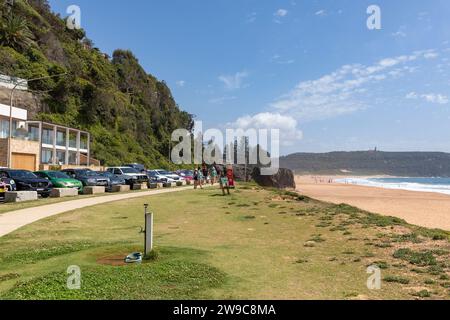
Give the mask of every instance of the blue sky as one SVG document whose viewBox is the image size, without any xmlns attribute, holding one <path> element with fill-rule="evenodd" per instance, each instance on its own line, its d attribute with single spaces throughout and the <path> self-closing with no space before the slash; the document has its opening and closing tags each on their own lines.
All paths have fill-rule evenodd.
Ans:
<svg viewBox="0 0 450 320">
<path fill-rule="evenodd" d="M 53 10 L 65 16 L 68 5 L 75 4 L 81 8 L 82 24 L 88 35 L 101 50 L 110 54 L 117 48 L 132 50 L 146 70 L 169 84 L 180 107 L 204 122 L 204 127 L 281 128 L 282 154 L 294 152 L 319 152 L 341 150 L 367 150 L 375 147 L 387 151 L 450 151 L 450 12 L 450 0 L 390 0 L 371 1 L 359 0 L 299 0 L 285 1 L 253 0 L 172 0 L 162 1 L 144 0 L 128 2 L 115 0 L 50 0 Z M 381 9 L 382 30 L 369 30 L 366 25 L 368 5 L 377 4 Z"/>
</svg>

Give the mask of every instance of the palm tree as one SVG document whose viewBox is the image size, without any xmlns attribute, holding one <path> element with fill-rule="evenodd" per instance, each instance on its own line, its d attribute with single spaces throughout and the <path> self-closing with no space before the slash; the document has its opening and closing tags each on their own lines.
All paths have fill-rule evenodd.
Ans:
<svg viewBox="0 0 450 320">
<path fill-rule="evenodd" d="M 15 16 L 11 14 L 8 18 L 3 20 L 0 24 L 0 45 L 7 46 L 20 50 L 24 49 L 34 44 L 32 31 L 31 32 L 25 19 L 19 16 Z"/>
</svg>

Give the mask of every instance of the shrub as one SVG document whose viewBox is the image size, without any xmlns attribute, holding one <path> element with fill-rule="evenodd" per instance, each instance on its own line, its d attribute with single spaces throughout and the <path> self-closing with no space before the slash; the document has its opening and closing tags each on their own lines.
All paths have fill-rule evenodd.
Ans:
<svg viewBox="0 0 450 320">
<path fill-rule="evenodd" d="M 412 264 L 420 266 L 429 266 L 436 265 L 437 263 L 436 259 L 431 251 L 416 252 L 411 250 L 412 249 L 399 249 L 393 254 L 394 258 L 400 259 L 408 261 Z"/>
</svg>

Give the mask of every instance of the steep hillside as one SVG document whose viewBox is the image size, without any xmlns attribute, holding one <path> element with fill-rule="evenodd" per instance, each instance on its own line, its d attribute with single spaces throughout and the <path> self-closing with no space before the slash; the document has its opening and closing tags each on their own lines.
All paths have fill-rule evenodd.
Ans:
<svg viewBox="0 0 450 320">
<path fill-rule="evenodd" d="M 293 154 L 280 159 L 281 166 L 294 170 L 298 174 L 306 173 L 319 174 L 346 174 L 365 175 L 372 174 L 415 177 L 450 177 L 450 154 L 444 153 L 418 152 L 379 152 L 370 151 L 366 152 L 337 152 L 320 154 L 304 153 Z"/>
<path fill-rule="evenodd" d="M 193 124 L 192 116 L 180 110 L 165 82 L 161 81 L 146 73 L 132 52 L 125 50 L 116 50 L 111 58 L 94 47 L 92 41 L 86 38 L 84 30 L 69 30 L 64 20 L 52 13 L 47 0 L 15 0 L 11 13 L 4 1 L 0 1 L 0 73 L 28 79 L 63 73 L 68 73 L 63 77 L 33 82 L 28 85 L 40 98 L 40 109 L 35 118 L 88 130 L 93 134 L 93 156 L 108 165 L 115 165 L 125 162 L 138 162 L 153 166 L 170 166 L 168 159 L 170 133 L 177 128 L 191 129 Z"/>
</svg>

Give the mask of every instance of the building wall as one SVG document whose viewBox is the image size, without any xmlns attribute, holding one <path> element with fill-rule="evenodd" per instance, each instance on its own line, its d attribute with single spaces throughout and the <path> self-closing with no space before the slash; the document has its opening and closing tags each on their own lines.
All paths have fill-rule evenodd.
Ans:
<svg viewBox="0 0 450 320">
<path fill-rule="evenodd" d="M 68 169 L 86 169 L 86 168 L 90 169 L 94 171 L 105 171 L 106 169 L 105 167 L 101 166 L 94 166 L 96 165 L 87 166 L 79 165 L 81 166 L 73 165 L 56 165 L 42 164 L 39 166 L 39 170 L 54 170 L 56 171 Z"/>
<path fill-rule="evenodd" d="M 5 167 L 7 166 L 8 148 L 8 139 L 0 139 L 0 167 Z"/>
<path fill-rule="evenodd" d="M 39 142 L 23 140 L 13 139 L 11 141 L 11 149 L 12 153 L 31 154 L 36 155 L 36 166 L 35 164 L 36 169 L 38 169 L 40 164 L 40 146 Z"/>
</svg>

